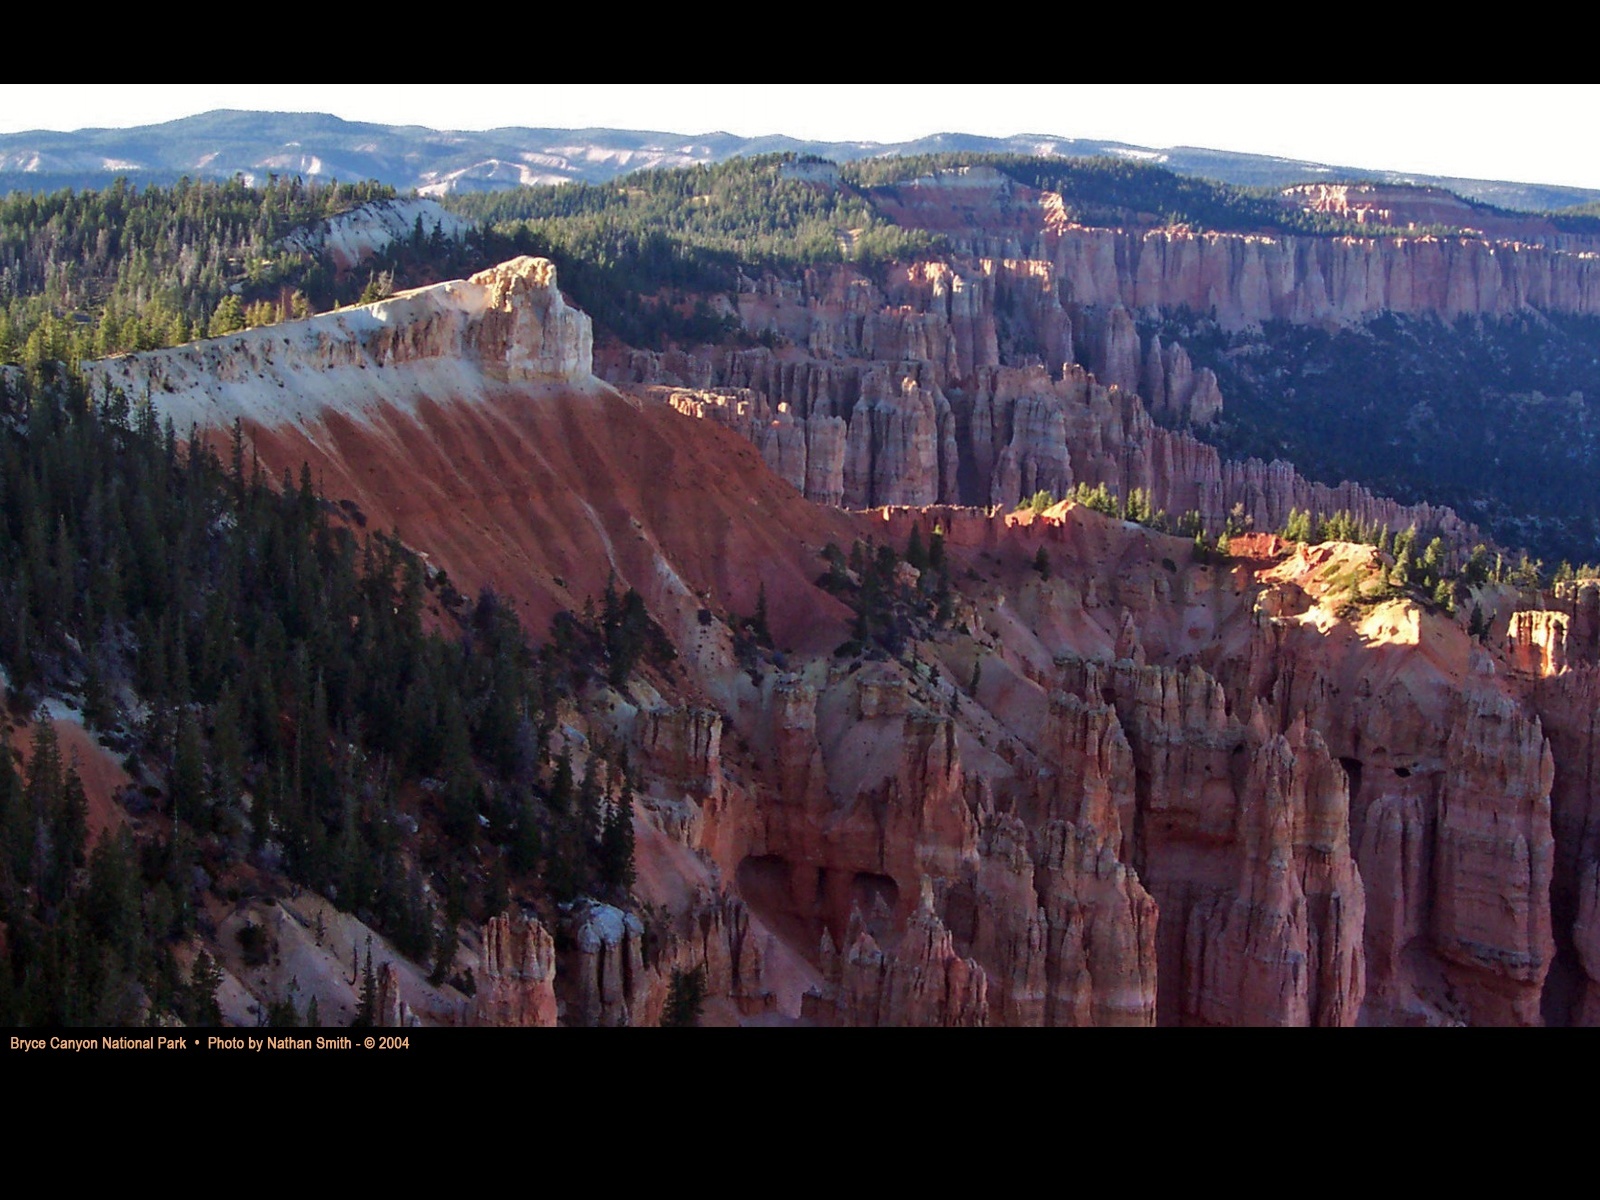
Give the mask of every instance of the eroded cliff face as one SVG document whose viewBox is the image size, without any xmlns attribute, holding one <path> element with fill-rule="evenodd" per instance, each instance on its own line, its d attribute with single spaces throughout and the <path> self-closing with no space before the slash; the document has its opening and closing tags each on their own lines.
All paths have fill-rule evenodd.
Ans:
<svg viewBox="0 0 1600 1200">
<path fill-rule="evenodd" d="M 928 263 L 894 271 L 884 288 L 847 270 L 808 272 L 801 281 L 744 280 L 740 311 L 750 332 L 788 340 L 791 349 L 646 353 L 614 349 L 601 356 L 600 372 L 617 386 L 649 385 L 681 412 L 720 423 L 754 444 L 771 470 L 816 503 L 858 508 L 947 504 L 1012 506 L 1044 490 L 1063 497 L 1081 482 L 1126 497 L 1137 488 L 1174 517 L 1196 511 L 1212 534 L 1241 516 L 1260 529 L 1281 529 L 1292 511 L 1349 512 L 1365 523 L 1418 530 L 1470 547 L 1477 533 L 1448 508 L 1399 505 L 1350 482 L 1334 487 L 1308 482 L 1287 463 L 1228 462 L 1193 435 L 1221 415 L 1225 402 L 1213 372 L 1195 369 L 1184 347 L 1141 338 L 1128 309 L 1115 297 L 1101 310 L 1063 304 L 1060 269 L 1049 261 L 978 259 Z M 1075 346 L 1093 370 L 1074 361 Z"/>
<path fill-rule="evenodd" d="M 991 170 L 944 171 L 872 196 L 889 218 L 939 234 L 945 242 L 931 259 L 866 275 L 849 269 L 816 269 L 794 278 L 741 279 L 736 300 L 746 331 L 775 347 L 769 351 L 698 349 L 654 356 L 615 349 L 602 356 L 601 373 L 612 382 L 681 388 L 683 407 L 723 419 L 751 439 L 775 471 L 815 502 L 860 507 L 927 504 L 1013 505 L 1044 489 L 1061 496 L 1072 483 L 1149 492 L 1174 518 L 1196 511 L 1213 535 L 1236 514 L 1263 530 L 1281 528 L 1291 511 L 1345 512 L 1400 533 L 1411 526 L 1468 551 L 1481 537 L 1449 509 L 1395 504 L 1355 484 L 1312 483 L 1284 462 L 1225 462 L 1202 442 L 1227 405 L 1214 372 L 1196 367 L 1187 347 L 1139 334 L 1153 317 L 1213 320 L 1231 332 L 1280 321 L 1332 330 L 1359 326 L 1379 315 L 1492 318 L 1600 312 L 1600 253 L 1535 222 L 1482 220 L 1458 237 L 1317 238 L 1088 227 L 1073 222 L 1062 197 L 1031 191 Z M 1439 197 L 1321 187 L 1299 199 L 1315 211 L 1412 224 L 1473 215 Z M 1087 415 L 1068 393 L 1101 390 Z"/>
<path fill-rule="evenodd" d="M 1065 504 L 1041 515 L 924 505 L 931 497 L 1102 480 L 1152 489 L 1170 511 L 1219 512 L 1249 494 L 1269 527 L 1304 502 L 1292 475 L 1231 476 L 1193 441 L 1154 429 L 1141 403 L 1078 369 L 996 365 L 979 303 L 967 336 L 956 331 L 954 280 L 907 279 L 949 302 L 915 337 L 949 334 L 944 363 L 919 358 L 892 368 L 762 351 L 646 362 L 648 369 L 726 374 L 628 394 L 543 373 L 584 358 L 549 277 L 525 265 L 473 287 L 481 308 L 413 304 L 416 324 L 329 340 L 338 380 L 385 372 L 358 407 L 247 410 L 245 392 L 157 389 L 157 405 L 212 414 L 219 436 L 237 413 L 273 476 L 302 464 L 378 528 L 400 528 L 464 589 L 493 586 L 536 630 L 614 585 L 635 588 L 679 653 L 675 666 L 599 692 L 559 737 L 624 746 L 637 776 L 638 912 L 582 902 L 545 926 L 514 914 L 484 930 L 475 1021 L 617 1026 L 658 1022 L 675 974 L 704 972 L 709 1020 L 881 1026 L 1537 1024 L 1556 980 L 1570 987 L 1569 1019 L 1592 1018 L 1599 951 L 1591 770 L 1597 706 L 1579 651 L 1583 596 L 1572 600 L 1566 669 L 1506 610 L 1489 645 L 1419 603 L 1349 591 L 1393 566 L 1368 547 L 1291 547 L 1270 538 L 1244 539 L 1226 562 L 1195 562 L 1192 544 Z M 851 638 L 852 612 L 820 587 L 828 545 L 929 546 L 937 529 L 947 559 L 948 619 L 912 627 L 899 654 L 835 652 Z M 788 477 L 857 497 L 923 480 L 904 506 L 857 514 L 808 503 L 767 468 L 775 459 Z M 766 596 L 778 653 L 740 653 L 733 626 Z M 1123 357 L 1127 370 L 1183 377 L 1167 347 Z M 915 596 L 925 577 L 902 563 L 895 586 Z M 141 364 L 150 379 L 190 352 Z M 879 308 L 851 285 L 863 321 Z"/>
<path fill-rule="evenodd" d="M 1593 1027 L 1600 1024 L 1600 673 L 1588 665 L 1540 681 L 1534 688 L 1534 704 L 1550 742 L 1554 767 L 1551 799 L 1554 858 L 1552 881 L 1552 911 L 1558 946 L 1558 974 L 1544 1013 L 1549 1020 Z"/>
<path fill-rule="evenodd" d="M 1529 310 L 1589 315 L 1600 311 L 1600 256 L 1477 238 L 1386 239 L 1266 237 L 1163 231 L 1143 233 L 1073 227 L 1042 249 L 1061 277 L 1066 300 L 1079 305 L 1189 311 L 1214 317 L 1227 328 L 1242 328 L 1276 320 L 1304 324 L 1354 324 L 1383 312 L 1445 317 L 1512 315 Z"/>
<path fill-rule="evenodd" d="M 555 1028 L 559 1015 L 555 991 L 556 952 L 554 939 L 538 920 L 519 913 L 494 918 L 482 931 L 482 946 L 475 978 L 477 988 L 468 1022 L 476 1026 L 503 1028 Z"/>
<path fill-rule="evenodd" d="M 1285 201 L 1350 218 L 1402 225 L 1447 225 L 1476 231 L 1457 237 L 1324 238 L 1193 232 L 1187 229 L 1130 230 L 1087 227 L 1073 222 L 1061 197 L 1000 179 L 960 188 L 912 185 L 899 190 L 907 199 L 886 209 L 899 222 L 946 235 L 959 253 L 978 258 L 1025 260 L 1055 271 L 1064 303 L 1104 309 L 1184 311 L 1214 317 L 1230 329 L 1275 321 L 1331 325 L 1358 323 L 1382 312 L 1442 317 L 1505 316 L 1527 311 L 1578 314 L 1600 312 L 1600 258 L 1591 239 L 1566 237 L 1538 219 L 1499 220 L 1440 197 L 1362 188 L 1312 187 Z"/>
</svg>

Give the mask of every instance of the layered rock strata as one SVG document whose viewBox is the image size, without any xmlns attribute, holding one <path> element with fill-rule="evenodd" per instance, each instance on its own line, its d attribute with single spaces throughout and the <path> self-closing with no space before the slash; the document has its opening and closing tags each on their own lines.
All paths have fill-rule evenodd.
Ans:
<svg viewBox="0 0 1600 1200">
<path fill-rule="evenodd" d="M 1266 237 L 1165 230 L 1144 233 L 1073 227 L 1039 248 L 1059 273 L 1066 302 L 1091 306 L 1170 311 L 1185 310 L 1214 317 L 1230 329 L 1281 321 L 1299 324 L 1355 324 L 1378 314 L 1499 317 L 1532 310 L 1583 315 L 1600 313 L 1600 254 L 1563 252 L 1541 246 L 1474 238 L 1332 238 Z"/>
<path fill-rule="evenodd" d="M 773 471 L 814 502 L 860 508 L 941 504 L 1014 505 L 1042 490 L 1065 496 L 1075 484 L 1104 485 L 1122 497 L 1139 488 L 1173 516 L 1196 511 L 1213 534 L 1240 515 L 1262 529 L 1282 529 L 1292 511 L 1343 512 L 1398 532 L 1413 527 L 1467 548 L 1477 534 L 1448 509 L 1396 504 L 1349 482 L 1338 487 L 1310 483 L 1286 463 L 1230 462 L 1189 434 L 1159 425 L 1200 428 L 1215 420 L 1224 407 L 1215 374 L 1195 368 L 1183 347 L 1142 340 L 1128 308 L 1115 298 L 1096 311 L 1061 304 L 1059 269 L 1047 261 L 981 259 L 961 265 L 926 263 L 895 273 L 884 288 L 847 271 L 810 271 L 798 282 L 744 280 L 740 311 L 750 331 L 791 340 L 797 349 L 653 353 L 613 351 L 602 357 L 601 374 L 618 385 L 650 385 L 680 412 L 720 422 L 753 443 Z M 1075 347 L 1086 355 L 1094 374 L 1072 361 Z"/>
</svg>

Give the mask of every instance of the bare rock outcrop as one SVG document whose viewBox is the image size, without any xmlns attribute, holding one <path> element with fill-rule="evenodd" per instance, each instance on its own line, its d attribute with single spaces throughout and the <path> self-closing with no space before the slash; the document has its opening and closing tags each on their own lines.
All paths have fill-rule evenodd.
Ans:
<svg viewBox="0 0 1600 1200">
<path fill-rule="evenodd" d="M 350 271 L 382 253 L 397 242 L 411 237 L 419 223 L 426 237 L 438 237 L 453 241 L 464 239 L 474 228 L 472 222 L 445 209 L 434 199 L 396 199 L 373 202 L 318 223 L 285 238 L 280 245 L 286 250 L 318 254 L 326 253 L 339 271 Z"/>
<path fill-rule="evenodd" d="M 1440 799 L 1432 910 L 1433 944 L 1454 975 L 1477 985 L 1463 988 L 1475 1024 L 1541 1025 L 1540 1000 L 1554 956 L 1550 895 L 1555 856 L 1550 810 L 1555 766 L 1538 720 L 1525 717 L 1513 701 L 1497 693 L 1477 690 L 1458 700 Z"/>
<path fill-rule="evenodd" d="M 379 972 L 375 1023 L 377 1027 L 391 1029 L 407 1029 L 419 1027 L 421 1023 L 402 996 L 400 974 L 392 963 L 385 963 Z"/>
<path fill-rule="evenodd" d="M 581 382 L 593 374 L 593 327 L 588 315 L 566 305 L 558 287 L 556 266 L 547 260 L 526 257 L 495 267 L 471 278 L 469 287 L 483 290 L 481 315 L 469 319 L 466 346 L 478 353 L 487 364 L 503 364 L 510 380 Z"/>
<path fill-rule="evenodd" d="M 657 931 L 661 941 L 629 1021 L 636 1027 L 655 1027 L 660 1024 L 676 974 L 699 974 L 708 997 L 730 1001 L 741 1016 L 754 1016 L 772 1012 L 777 1002 L 766 976 L 768 935 L 753 923 L 748 907 L 738 897 L 701 892 L 690 910 L 674 917 L 668 926 Z"/>
<path fill-rule="evenodd" d="M 556 952 L 554 939 L 539 921 L 519 912 L 495 918 L 483 930 L 479 965 L 475 975 L 477 991 L 469 1012 L 469 1024 L 481 1027 L 510 1028 L 555 1028 L 559 1019 L 555 988 Z"/>
<path fill-rule="evenodd" d="M 651 984 L 643 964 L 644 928 L 638 917 L 609 906 L 584 900 L 569 916 L 572 948 L 560 956 L 557 977 L 561 989 L 567 1026 L 586 1028 L 624 1028 L 635 1024 L 635 1014 L 643 1011 Z"/>
<path fill-rule="evenodd" d="M 1173 517 L 1196 511 L 1214 534 L 1238 511 L 1259 530 L 1280 529 L 1296 509 L 1326 516 L 1340 511 L 1399 532 L 1410 527 L 1467 546 L 1477 533 L 1449 509 L 1399 505 L 1350 482 L 1336 487 L 1308 482 L 1286 463 L 1224 462 L 1213 448 L 1165 426 L 1200 429 L 1217 419 L 1225 403 L 1214 373 L 1195 369 L 1183 346 L 1142 341 L 1133 316 L 1134 298 L 1091 294 L 1068 308 L 1060 298 L 1061 269 L 1046 257 L 925 262 L 892 274 L 883 288 L 848 270 L 811 270 L 799 282 L 745 280 L 740 307 L 748 328 L 793 339 L 803 353 L 750 350 L 610 356 L 603 369 L 612 382 L 670 387 L 669 402 L 681 412 L 724 424 L 754 443 L 773 471 L 814 502 L 856 508 L 945 504 L 1014 505 L 1044 490 L 1063 497 L 1077 484 L 1103 485 L 1124 498 L 1137 488 Z M 1093 374 L 1072 362 L 1073 320 L 1079 321 Z"/>
<path fill-rule="evenodd" d="M 680 708 L 656 710 L 642 715 L 637 741 L 642 764 L 652 778 L 697 800 L 718 793 L 723 784 L 721 748 L 723 725 L 721 715 L 706 709 Z"/>
<path fill-rule="evenodd" d="M 1209 369 L 1195 369 L 1186 350 L 1178 344 L 1163 347 L 1160 336 L 1151 338 L 1138 391 L 1152 415 L 1182 426 L 1201 428 L 1209 425 L 1220 416 L 1224 408 L 1224 401 L 1216 375 Z"/>
<path fill-rule="evenodd" d="M 1275 320 L 1306 324 L 1352 324 L 1383 312 L 1439 316 L 1450 321 L 1463 316 L 1505 316 L 1531 309 L 1554 313 L 1589 314 L 1600 312 L 1600 256 L 1482 238 L 1315 238 L 1198 234 L 1183 230 L 1140 232 L 1067 227 L 1041 248 L 1060 274 L 1066 302 L 1108 308 L 1187 310 L 1214 316 L 1227 327 L 1240 328 Z"/>
<path fill-rule="evenodd" d="M 1063 694 L 1052 700 L 1044 753 L 1053 766 L 1034 782 L 1035 793 L 1020 815 L 980 811 L 977 856 L 963 880 L 947 895 L 946 920 L 990 975 L 990 1007 L 999 1023 L 1024 1026 L 1097 1027 L 1152 1027 L 1156 1019 L 1156 905 L 1126 861 L 1125 817 L 1131 830 L 1136 804 L 1133 758 L 1113 710 Z"/>
<path fill-rule="evenodd" d="M 588 316 L 566 304 L 559 290 L 554 263 L 523 257 L 464 280 L 402 293 L 380 303 L 169 349 L 86 363 L 83 369 L 92 389 L 119 388 L 129 397 L 151 397 L 178 428 L 230 428 L 236 419 L 267 425 L 302 424 L 334 415 L 356 420 L 385 405 L 406 406 L 495 385 L 533 383 L 590 386 L 593 380 L 593 330 Z"/>
<path fill-rule="evenodd" d="M 1600 672 L 1586 666 L 1537 683 L 1531 698 L 1551 747 L 1555 773 L 1551 795 L 1551 823 L 1555 844 L 1555 864 L 1551 887 L 1551 905 L 1556 924 L 1570 927 L 1577 961 L 1565 965 L 1576 976 L 1577 994 L 1567 1018 L 1573 1025 L 1600 1026 L 1600 881 L 1600 752 Z"/>
<path fill-rule="evenodd" d="M 1569 659 L 1568 643 L 1569 619 L 1564 613 L 1521 611 L 1513 615 L 1507 637 L 1507 653 L 1515 669 L 1540 679 L 1559 675 L 1567 670 Z"/>
<path fill-rule="evenodd" d="M 923 880 L 920 899 L 895 950 L 887 953 L 867 930 L 859 912 L 852 920 L 846 952 L 833 954 L 831 944 L 824 946 L 825 987 L 807 997 L 807 1015 L 818 1022 L 850 1028 L 983 1028 L 989 1023 L 988 984 L 984 971 L 975 961 L 958 956 L 951 934 L 939 918 L 931 881 Z"/>
<path fill-rule="evenodd" d="M 1580 580 L 1575 582 L 1558 585 L 1549 602 L 1551 608 L 1567 616 L 1567 652 L 1569 665 L 1600 666 L 1600 584 L 1592 580 Z"/>
<path fill-rule="evenodd" d="M 1193 1023 L 1230 1026 L 1351 1027 L 1358 1022 L 1365 997 L 1365 893 L 1349 844 L 1348 787 L 1343 771 L 1330 759 L 1320 737 L 1299 723 L 1287 737 L 1272 738 L 1252 748 L 1250 769 L 1240 795 L 1235 852 L 1239 873 L 1236 888 L 1208 898 L 1190 908 L 1185 933 L 1184 1018 Z"/>
</svg>

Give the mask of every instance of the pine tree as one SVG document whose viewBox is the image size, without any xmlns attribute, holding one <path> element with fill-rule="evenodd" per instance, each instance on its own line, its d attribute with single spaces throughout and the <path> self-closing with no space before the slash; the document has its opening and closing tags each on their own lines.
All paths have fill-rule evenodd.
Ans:
<svg viewBox="0 0 1600 1200">
<path fill-rule="evenodd" d="M 1492 626 L 1480 606 L 1474 606 L 1469 625 L 1469 635 L 1474 639 L 1481 642 L 1487 642 Z"/>
<path fill-rule="evenodd" d="M 378 1001 L 376 976 L 374 971 L 371 934 L 367 937 L 365 964 L 362 972 L 357 1013 L 352 1028 L 369 1029 L 376 1027 L 378 1016 L 377 1005 Z"/>
<path fill-rule="evenodd" d="M 923 542 L 920 524 L 913 526 L 905 555 L 905 561 L 912 567 L 920 572 L 929 569 L 929 558 Z"/>
<path fill-rule="evenodd" d="M 661 1022 L 661 1028 L 697 1028 L 702 1015 L 706 989 L 706 981 L 703 969 L 690 972 L 674 971 Z"/>
<path fill-rule="evenodd" d="M 243 330 L 246 326 L 246 319 L 238 296 L 230 293 L 221 300 L 213 314 L 207 329 L 207 336 L 211 338 L 224 337 Z"/>
<path fill-rule="evenodd" d="M 753 630 L 761 646 L 772 648 L 773 640 L 770 630 L 767 593 L 764 582 L 760 586 L 756 613 L 753 622 Z"/>
<path fill-rule="evenodd" d="M 185 1020 L 188 1025 L 211 1028 L 220 1027 L 222 1023 L 222 1016 L 216 994 L 224 979 L 223 973 L 209 954 L 203 949 L 197 956 L 191 972 L 191 979 L 186 999 L 187 1009 Z"/>
<path fill-rule="evenodd" d="M 443 986 L 449 979 L 454 969 L 456 956 L 459 945 L 459 927 L 465 916 L 463 909 L 463 898 L 464 884 L 453 871 L 448 880 L 444 928 L 434 947 L 434 964 L 429 983 L 436 987 Z"/>
<path fill-rule="evenodd" d="M 554 776 L 548 795 L 547 803 L 550 810 L 557 815 L 566 815 L 570 809 L 575 790 L 574 774 L 570 755 L 564 752 L 557 760 Z"/>
<path fill-rule="evenodd" d="M 635 849 L 634 816 L 634 795 L 631 785 L 625 783 L 621 797 L 610 808 L 602 831 L 601 846 L 602 879 L 607 887 L 624 896 L 632 891 L 636 878 L 634 860 Z"/>
<path fill-rule="evenodd" d="M 180 719 L 170 785 L 173 816 L 198 826 L 204 814 L 206 801 L 204 749 L 198 724 L 193 714 L 185 710 Z"/>
</svg>

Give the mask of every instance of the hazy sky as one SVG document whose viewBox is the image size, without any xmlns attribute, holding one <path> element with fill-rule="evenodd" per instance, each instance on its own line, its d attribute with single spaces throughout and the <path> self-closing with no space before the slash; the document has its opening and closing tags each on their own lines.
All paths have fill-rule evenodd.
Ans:
<svg viewBox="0 0 1600 1200">
<path fill-rule="evenodd" d="M 644 128 L 689 134 L 724 131 L 745 135 L 784 134 L 818 140 L 903 141 L 943 131 L 1005 136 L 1022 133 L 1116 140 L 1162 148 L 1183 145 L 1269 154 L 1374 169 L 1600 188 L 1600 159 L 1593 133 L 1600 121 L 1600 84 L 1533 85 L 927 84 L 915 85 L 643 84 L 445 85 L 0 85 L 0 132 L 144 125 L 218 108 L 331 112 L 348 119 L 469 130 L 507 126 Z"/>
</svg>

